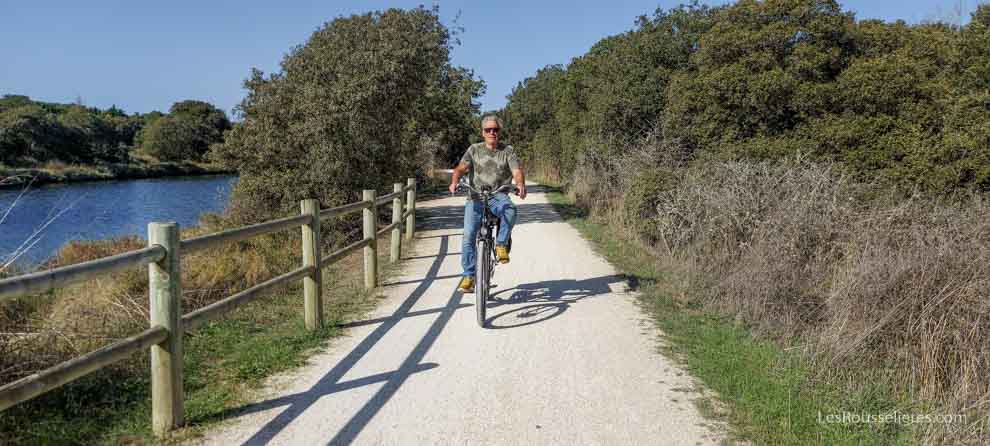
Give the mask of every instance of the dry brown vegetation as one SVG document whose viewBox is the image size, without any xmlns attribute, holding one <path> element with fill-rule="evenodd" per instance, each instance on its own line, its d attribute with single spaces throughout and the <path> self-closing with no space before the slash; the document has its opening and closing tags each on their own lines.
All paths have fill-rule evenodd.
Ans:
<svg viewBox="0 0 990 446">
<path fill-rule="evenodd" d="M 10 382 L 26 375 L 103 346 L 147 328 L 149 318 L 146 268 L 136 268 L 63 288 L 39 296 L 26 296 L 0 306 L 0 383 Z M 221 247 L 183 257 L 183 311 L 188 312 L 290 270 L 300 264 L 298 235 L 284 232 Z M 125 237 L 112 240 L 68 243 L 46 267 L 69 265 L 142 248 L 146 242 L 136 237 Z M 183 231 L 183 238 L 224 229 L 224 224 L 218 217 L 206 217 L 201 226 Z"/>
<path fill-rule="evenodd" d="M 981 336 L 990 330 L 990 278 L 990 205 L 978 194 L 939 199 L 886 190 L 852 181 L 833 166 L 792 159 L 779 163 L 702 160 L 685 163 L 674 145 L 650 136 L 617 152 L 603 149 L 581 159 L 568 192 L 597 219 L 647 244 L 665 269 L 684 282 L 684 299 L 743 321 L 757 334 L 803 352 L 814 366 L 819 384 L 859 388 L 867 380 L 880 380 L 915 411 L 966 415 L 966 423 L 920 425 L 925 443 L 985 443 L 986 402 L 990 401 L 990 349 Z"/>
<path fill-rule="evenodd" d="M 302 328 L 301 287 L 298 282 L 287 284 L 204 328 L 186 334 L 186 413 L 194 427 L 210 423 L 244 402 L 243 397 L 266 376 L 298 366 L 307 355 L 341 332 L 336 325 L 359 316 L 374 306 L 377 296 L 363 287 L 361 250 L 324 269 L 324 329 L 310 332 Z M 147 268 L 136 268 L 46 293 L 9 300 L 0 305 L 0 386 L 134 334 L 148 327 Z M 153 442 L 148 415 L 147 350 L 32 401 L 10 409 L 0 419 L 0 443 L 21 444 L 61 443 L 84 444 L 119 444 L 123 437 L 136 444 Z M 182 257 L 184 314 L 302 265 L 298 228 Z M 44 268 L 82 262 L 144 247 L 145 242 L 135 236 L 104 241 L 75 242 L 65 246 Z M 199 226 L 183 230 L 182 238 L 225 230 L 235 225 L 227 216 L 203 215 Z M 324 225 L 323 246 L 324 254 L 353 242 L 359 235 Z M 390 237 L 379 237 L 378 250 L 382 276 L 389 275 L 393 265 L 387 263 Z M 0 277 L 20 273 L 0 270 Z M 27 422 L 36 423 L 38 428 L 24 429 Z M 380 223 L 391 220 L 386 209 Z"/>
</svg>

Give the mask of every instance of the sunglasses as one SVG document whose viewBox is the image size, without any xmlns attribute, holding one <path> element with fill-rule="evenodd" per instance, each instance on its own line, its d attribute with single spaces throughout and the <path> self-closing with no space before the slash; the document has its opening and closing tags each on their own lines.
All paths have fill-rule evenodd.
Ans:
<svg viewBox="0 0 990 446">
<path fill-rule="evenodd" d="M 500 129 L 497 127 L 493 127 L 495 128 L 485 128 L 483 129 L 484 133 L 489 134 L 495 134 L 499 133 Z"/>
</svg>

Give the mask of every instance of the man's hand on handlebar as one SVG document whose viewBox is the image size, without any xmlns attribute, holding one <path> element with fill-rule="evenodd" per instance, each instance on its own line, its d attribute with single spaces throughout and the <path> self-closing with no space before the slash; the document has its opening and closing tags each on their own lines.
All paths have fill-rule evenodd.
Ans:
<svg viewBox="0 0 990 446">
<path fill-rule="evenodd" d="M 523 200 L 527 196 L 525 184 L 521 185 L 522 186 L 505 185 L 498 188 L 495 192 L 498 193 L 511 193 L 513 192 Z M 462 180 L 457 183 L 451 183 L 448 189 L 452 194 L 456 194 L 457 191 L 462 188 L 475 192 L 480 192 L 472 188 L 466 181 Z"/>
</svg>

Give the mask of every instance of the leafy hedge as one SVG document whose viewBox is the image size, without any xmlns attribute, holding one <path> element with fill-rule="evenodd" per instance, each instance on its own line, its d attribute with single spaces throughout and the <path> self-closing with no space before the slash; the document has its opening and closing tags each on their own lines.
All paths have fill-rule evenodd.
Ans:
<svg viewBox="0 0 990 446">
<path fill-rule="evenodd" d="M 503 111 L 514 145 L 530 159 L 568 178 L 583 151 L 604 149 L 590 143 L 607 134 L 629 139 L 656 127 L 695 156 L 703 153 L 726 159 L 779 159 L 799 152 L 821 160 L 838 161 L 857 178 L 944 192 L 962 188 L 990 190 L 990 5 L 979 5 L 968 24 L 961 27 L 938 23 L 910 24 L 875 20 L 860 21 L 832 0 L 743 0 L 731 5 L 713 8 L 695 3 L 641 17 L 632 31 L 600 40 L 590 51 L 564 67 L 551 64 L 515 87 Z"/>
</svg>

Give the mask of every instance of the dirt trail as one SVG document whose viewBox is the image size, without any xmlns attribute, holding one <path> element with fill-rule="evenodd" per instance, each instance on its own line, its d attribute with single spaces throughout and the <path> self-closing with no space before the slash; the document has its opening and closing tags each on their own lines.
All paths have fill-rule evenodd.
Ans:
<svg viewBox="0 0 990 446">
<path fill-rule="evenodd" d="M 206 444 L 283 445 L 351 444 L 386 445 L 448 444 L 546 445 L 628 444 L 697 445 L 718 444 L 723 436 L 702 418 L 693 404 L 692 380 L 657 351 L 657 333 L 614 268 L 592 251 L 588 242 L 556 214 L 543 193 L 532 193 L 523 201 L 514 196 L 519 212 L 510 264 L 496 267 L 492 294 L 498 299 L 488 310 L 491 328 L 482 330 L 475 322 L 474 296 L 455 292 L 459 277 L 463 196 L 422 202 L 418 222 L 430 229 L 419 230 L 416 251 L 407 255 L 402 274 L 382 286 L 388 298 L 370 315 L 299 371 L 273 379 L 266 395 L 200 441 Z"/>
</svg>

